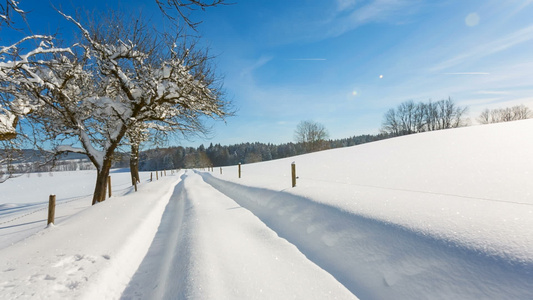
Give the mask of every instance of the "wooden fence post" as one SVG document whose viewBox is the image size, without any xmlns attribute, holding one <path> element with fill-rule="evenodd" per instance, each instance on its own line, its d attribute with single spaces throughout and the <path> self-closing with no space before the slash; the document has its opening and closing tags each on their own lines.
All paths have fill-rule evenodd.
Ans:
<svg viewBox="0 0 533 300">
<path fill-rule="evenodd" d="M 137 179 L 135 178 L 134 184 L 135 192 L 137 192 Z"/>
<path fill-rule="evenodd" d="M 112 196 L 111 181 L 111 176 L 108 176 L 108 197 L 110 198 Z"/>
<path fill-rule="evenodd" d="M 153 180 L 153 176 L 152 178 L 153 175 L 151 171 L 150 176 L 150 182 L 154 181 Z"/>
<path fill-rule="evenodd" d="M 291 165 L 292 183 L 292 187 L 295 187 L 296 185 L 296 168 L 295 163 L 294 161 Z"/>
<path fill-rule="evenodd" d="M 222 167 L 220 167 L 220 174 L 222 174 Z"/>
<path fill-rule="evenodd" d="M 164 176 L 167 176 L 166 172 L 166 168 L 164 171 Z"/>
<path fill-rule="evenodd" d="M 56 196 L 54 195 L 50 195 L 49 198 L 48 217 L 47 225 L 52 224 L 54 224 L 55 214 L 55 208 Z"/>
<path fill-rule="evenodd" d="M 158 172 L 156 170 L 155 174 L 156 172 L 156 180 L 158 180 L 159 176 L 158 177 Z"/>
<path fill-rule="evenodd" d="M 238 178 L 241 178 L 241 163 L 239 163 L 238 168 Z"/>
</svg>

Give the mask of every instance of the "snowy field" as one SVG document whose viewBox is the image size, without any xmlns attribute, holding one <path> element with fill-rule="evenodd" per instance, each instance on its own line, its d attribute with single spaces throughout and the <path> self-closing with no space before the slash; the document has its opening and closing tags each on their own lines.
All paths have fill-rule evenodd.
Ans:
<svg viewBox="0 0 533 300">
<path fill-rule="evenodd" d="M 533 299 L 533 120 L 453 129 L 407 136 L 367 144 L 256 164 L 242 165 L 242 177 L 238 178 L 237 167 L 215 168 L 213 172 L 187 169 L 150 183 L 146 172 L 136 194 L 129 186 L 129 173 L 113 172 L 114 197 L 102 203 L 90 206 L 95 171 L 71 172 L 24 176 L 0 184 L 0 299 L 63 298 L 101 299 L 471 299 Z M 46 229 L 46 203 L 50 192 L 58 195 L 57 224 Z M 291 162 L 296 163 L 297 187 L 291 188 Z"/>
</svg>

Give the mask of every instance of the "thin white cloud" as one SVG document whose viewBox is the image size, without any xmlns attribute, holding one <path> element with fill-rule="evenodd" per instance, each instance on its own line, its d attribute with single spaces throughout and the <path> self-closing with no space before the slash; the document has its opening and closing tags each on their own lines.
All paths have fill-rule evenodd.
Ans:
<svg viewBox="0 0 533 300">
<path fill-rule="evenodd" d="M 491 104 L 497 102 L 501 101 L 502 97 L 494 97 L 490 98 L 473 98 L 471 99 L 467 98 L 461 101 L 460 102 L 461 105 L 471 107 L 482 107 L 482 109 L 478 108 L 479 111 L 485 108 L 486 106 Z M 480 113 L 475 112 L 474 116 L 476 116 Z"/>
<path fill-rule="evenodd" d="M 483 91 L 479 91 L 475 94 L 490 95 L 506 95 L 511 93 L 507 91 L 497 91 L 485 90 L 481 90 Z"/>
<path fill-rule="evenodd" d="M 527 0 L 525 1 L 516 9 L 514 13 L 516 14 L 517 13 L 524 9 L 528 6 L 532 4 L 533 4 L 533 0 Z"/>
<path fill-rule="evenodd" d="M 247 67 L 243 68 L 242 72 L 239 74 L 242 76 L 249 76 L 255 70 L 261 67 L 269 62 L 274 58 L 270 56 L 261 56 L 261 57 Z"/>
<path fill-rule="evenodd" d="M 354 29 L 364 24 L 375 22 L 385 22 L 392 23 L 396 22 L 401 18 L 405 18 L 415 11 L 414 7 L 422 5 L 420 1 L 412 0 L 372 0 L 362 5 L 350 5 L 352 1 L 337 1 L 338 8 L 344 8 L 338 11 L 339 14 L 331 20 L 333 30 L 328 33 L 329 36 L 337 36 Z M 349 15 L 345 15 L 347 11 Z"/>
<path fill-rule="evenodd" d="M 354 7 L 355 6 L 357 1 L 355 0 L 336 0 L 337 6 L 337 10 L 340 11 L 344 11 Z"/>
<path fill-rule="evenodd" d="M 533 25 L 530 25 L 504 37 L 478 46 L 471 50 L 441 63 L 432 68 L 432 71 L 439 71 L 450 68 L 468 61 L 470 60 L 483 58 L 483 57 L 503 51 L 533 39 Z"/>
<path fill-rule="evenodd" d="M 450 72 L 446 73 L 443 74 L 447 75 L 490 75 L 490 73 L 486 72 Z"/>
<path fill-rule="evenodd" d="M 325 61 L 328 59 L 322 58 L 295 58 L 293 59 L 289 59 L 287 60 L 294 61 Z"/>
<path fill-rule="evenodd" d="M 465 24 L 470 27 L 473 27 L 478 25 L 480 21 L 480 17 L 479 14 L 475 13 L 470 13 L 470 14 L 466 16 L 465 20 Z"/>
<path fill-rule="evenodd" d="M 414 14 L 419 12 L 421 8 L 433 5 L 421 0 L 338 0 L 334 1 L 314 1 L 318 4 L 299 7 L 296 13 L 282 13 L 273 15 L 270 20 L 262 25 L 265 39 L 275 44 L 290 44 L 296 41 L 310 41 L 314 42 L 336 37 L 369 23 L 381 23 L 396 24 L 408 22 Z"/>
</svg>

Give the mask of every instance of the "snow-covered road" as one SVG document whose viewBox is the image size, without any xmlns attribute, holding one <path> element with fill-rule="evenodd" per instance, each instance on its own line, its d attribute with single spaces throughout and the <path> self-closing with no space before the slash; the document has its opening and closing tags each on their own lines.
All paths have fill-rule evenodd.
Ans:
<svg viewBox="0 0 533 300">
<path fill-rule="evenodd" d="M 295 246 L 279 236 L 250 212 L 203 181 L 202 177 L 189 170 L 182 176 L 182 180 L 176 187 L 163 216 L 161 224 L 147 255 L 123 295 L 122 299 L 330 299 L 357 299 L 330 274 L 305 257 Z"/>
<path fill-rule="evenodd" d="M 491 255 L 487 252 L 470 249 L 464 245 L 389 223 L 359 215 L 285 191 L 256 188 L 218 179 L 206 172 L 186 171 L 176 187 L 162 218 L 162 222 L 148 253 L 123 295 L 123 299 L 350 299 L 357 297 L 364 299 L 475 299 L 479 297 L 490 299 L 528 299 L 532 294 L 533 273 L 531 263 Z"/>
</svg>

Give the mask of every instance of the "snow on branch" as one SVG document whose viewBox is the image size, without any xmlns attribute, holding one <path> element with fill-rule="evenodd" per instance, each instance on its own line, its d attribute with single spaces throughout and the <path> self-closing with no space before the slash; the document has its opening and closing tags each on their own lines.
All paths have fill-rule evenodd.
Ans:
<svg viewBox="0 0 533 300">
<path fill-rule="evenodd" d="M 18 121 L 18 117 L 16 115 L 5 109 L 0 105 L 0 140 L 7 140 L 15 138 L 17 134 L 16 130 L 16 126 Z"/>
<path fill-rule="evenodd" d="M 19 1 L 11 0 L 6 0 L 4 5 L 0 3 L 0 26 L 4 23 L 11 28 L 14 22 L 12 19 L 13 15 L 12 12 L 14 12 L 24 18 L 26 13 L 25 11 L 19 8 Z"/>
</svg>

